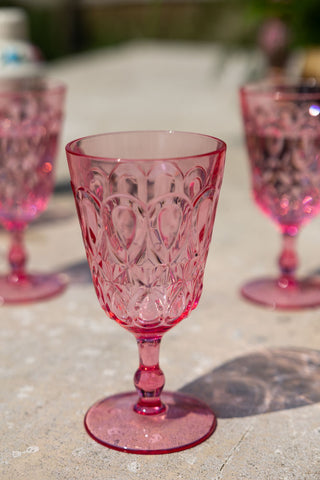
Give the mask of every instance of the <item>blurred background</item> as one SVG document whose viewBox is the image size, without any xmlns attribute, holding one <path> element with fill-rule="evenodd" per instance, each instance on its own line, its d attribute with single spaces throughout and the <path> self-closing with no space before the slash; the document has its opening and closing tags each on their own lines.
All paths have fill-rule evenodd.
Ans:
<svg viewBox="0 0 320 480">
<path fill-rule="evenodd" d="M 261 50 L 268 64 L 273 68 L 282 68 L 299 57 L 299 63 L 305 75 L 320 75 L 320 58 L 319 54 L 320 42 L 320 15 L 319 0 L 191 0 L 187 1 L 167 0 L 41 0 L 1 0 L 1 7 L 23 7 L 28 14 L 31 41 L 41 49 L 46 60 L 50 61 L 73 54 L 99 48 L 118 45 L 133 39 L 169 40 L 218 43 L 229 49 L 257 48 Z"/>
</svg>

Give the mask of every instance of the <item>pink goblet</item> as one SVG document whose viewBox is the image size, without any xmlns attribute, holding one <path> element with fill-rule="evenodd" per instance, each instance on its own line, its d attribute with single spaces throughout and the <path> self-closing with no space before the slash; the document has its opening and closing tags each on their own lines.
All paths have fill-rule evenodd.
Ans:
<svg viewBox="0 0 320 480">
<path fill-rule="evenodd" d="M 54 183 L 54 165 L 62 119 L 65 88 L 61 83 L 43 78 L 3 80 L 0 83 L 0 222 L 11 235 L 11 245 L 8 256 L 10 271 L 7 275 L 0 276 L 0 304 L 30 302 L 50 297 L 62 291 L 65 287 L 64 277 L 57 274 L 29 274 L 25 269 L 27 257 L 23 242 L 24 232 L 28 224 L 37 217 L 46 208 Z"/>
<path fill-rule="evenodd" d="M 279 258 L 280 274 L 278 278 L 263 278 L 252 281 L 242 286 L 242 293 L 244 297 L 256 303 L 281 309 L 297 309 L 320 306 L 320 284 L 310 278 L 297 280 L 295 273 L 298 263 L 295 245 L 295 240 L 300 228 L 319 212 L 320 206 L 320 86 L 311 82 L 285 82 L 278 84 L 259 83 L 245 86 L 240 89 L 240 93 L 247 146 L 250 161 L 253 193 L 255 202 L 279 227 L 283 240 L 283 248 Z"/>
<path fill-rule="evenodd" d="M 96 441 L 108 447 L 134 453 L 166 453 L 186 449 L 204 441 L 215 430 L 216 422 L 214 414 L 203 402 L 185 395 L 169 392 L 161 394 L 164 384 L 164 375 L 159 365 L 159 349 L 162 335 L 183 319 L 197 306 L 202 290 L 204 271 L 222 179 L 226 146 L 221 140 L 204 135 L 170 131 L 143 131 L 104 134 L 83 138 L 69 143 L 66 148 L 71 180 L 85 247 L 95 289 L 102 308 L 108 315 L 136 337 L 139 351 L 140 363 L 133 379 L 137 393 L 124 393 L 109 397 L 93 405 L 86 414 L 85 425 L 88 432 Z"/>
</svg>

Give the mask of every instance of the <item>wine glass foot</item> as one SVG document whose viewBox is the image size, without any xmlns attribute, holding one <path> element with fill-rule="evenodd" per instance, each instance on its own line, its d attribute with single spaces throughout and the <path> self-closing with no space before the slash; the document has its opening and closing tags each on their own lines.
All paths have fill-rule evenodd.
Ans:
<svg viewBox="0 0 320 480">
<path fill-rule="evenodd" d="M 29 303 L 47 299 L 57 295 L 63 292 L 67 285 L 67 279 L 65 275 L 61 274 L 29 274 L 22 278 L 17 278 L 16 281 L 8 276 L 0 276 L 0 305 L 7 304 L 16 304 Z"/>
<path fill-rule="evenodd" d="M 110 448 L 130 453 L 143 454 L 161 454 L 179 451 L 190 448 L 204 441 L 212 434 L 216 427 L 216 417 L 208 406 L 199 400 L 186 395 L 170 392 L 164 392 L 161 396 L 161 400 L 166 404 L 166 410 L 163 414 L 149 415 L 138 414 L 134 410 L 134 405 L 137 400 L 137 394 L 133 392 L 109 397 L 93 405 L 88 411 L 85 417 L 85 427 L 90 436 L 99 443 Z"/>
<path fill-rule="evenodd" d="M 316 307 L 320 306 L 320 282 L 312 279 L 305 279 L 298 281 L 293 285 L 290 285 L 282 288 L 279 284 L 278 279 L 266 278 L 264 279 L 258 279 L 247 283 L 242 287 L 241 292 L 242 296 L 248 300 L 254 303 L 270 307 L 276 309 L 298 310 L 300 309 Z"/>
</svg>

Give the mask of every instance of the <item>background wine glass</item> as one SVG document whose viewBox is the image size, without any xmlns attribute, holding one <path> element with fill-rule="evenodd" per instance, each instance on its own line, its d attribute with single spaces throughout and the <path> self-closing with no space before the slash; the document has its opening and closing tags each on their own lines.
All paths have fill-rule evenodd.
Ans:
<svg viewBox="0 0 320 480">
<path fill-rule="evenodd" d="M 262 83 L 247 85 L 240 89 L 241 104 L 251 171 L 252 187 L 255 201 L 265 214 L 273 220 L 282 233 L 283 245 L 279 259 L 280 273 L 278 278 L 263 278 L 252 281 L 244 285 L 241 290 L 244 297 L 254 302 L 278 308 L 296 309 L 320 305 L 320 285 L 310 278 L 297 280 L 295 273 L 298 263 L 295 244 L 296 237 L 302 226 L 318 213 L 320 208 L 320 87 L 314 81 L 296 82 L 284 81 L 280 84 Z"/>
<path fill-rule="evenodd" d="M 88 261 L 91 269 L 93 282 L 100 304 L 108 315 L 135 336 L 138 344 L 140 363 L 134 377 L 134 382 L 137 392 L 119 394 L 105 399 L 89 408 L 85 420 L 86 429 L 95 440 L 111 448 L 137 453 L 162 453 L 182 450 L 202 442 L 215 430 L 216 422 L 213 412 L 199 400 L 178 393 L 166 392 L 161 394 L 164 384 L 164 375 L 159 365 L 159 348 L 162 335 L 183 319 L 197 306 L 202 289 L 204 271 L 222 179 L 226 144 L 210 136 L 170 131 L 141 131 L 104 134 L 73 141 L 66 148 L 71 180 Z"/>
<path fill-rule="evenodd" d="M 10 234 L 11 244 L 8 255 L 10 273 L 0 276 L 0 303 L 16 303 L 29 302 L 50 297 L 62 291 L 66 284 L 64 276 L 56 274 L 31 274 L 25 270 L 27 256 L 23 241 L 25 229 L 46 207 L 54 185 L 54 166 L 62 120 L 65 91 L 64 85 L 54 80 L 42 78 L 21 78 L 0 80 L 0 222 Z"/>
</svg>

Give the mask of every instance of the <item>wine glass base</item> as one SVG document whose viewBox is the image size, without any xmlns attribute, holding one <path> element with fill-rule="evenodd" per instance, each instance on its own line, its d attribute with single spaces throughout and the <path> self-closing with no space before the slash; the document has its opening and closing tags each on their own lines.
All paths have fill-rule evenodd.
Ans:
<svg viewBox="0 0 320 480">
<path fill-rule="evenodd" d="M 294 285 L 283 288 L 279 287 L 278 279 L 264 278 L 266 279 L 259 279 L 249 282 L 242 287 L 241 292 L 242 296 L 248 300 L 254 303 L 278 309 L 296 310 L 320 306 L 320 286 L 319 281 L 309 279 L 297 281 Z"/>
<path fill-rule="evenodd" d="M 90 436 L 99 443 L 110 448 L 130 453 L 143 454 L 161 454 L 179 451 L 190 448 L 204 441 L 212 434 L 216 427 L 216 417 L 208 406 L 199 400 L 179 393 L 165 392 L 160 396 L 166 406 L 166 410 L 163 414 L 147 415 L 136 413 L 133 408 L 137 400 L 137 394 L 133 392 L 109 397 L 93 405 L 88 411 L 85 417 L 85 427 Z"/>
<path fill-rule="evenodd" d="M 17 304 L 28 303 L 48 299 L 59 294 L 66 288 L 67 282 L 66 276 L 62 274 L 28 274 L 22 279 L 17 279 L 17 281 L 9 280 L 9 276 L 0 276 L 0 305 L 7 304 Z"/>
</svg>

